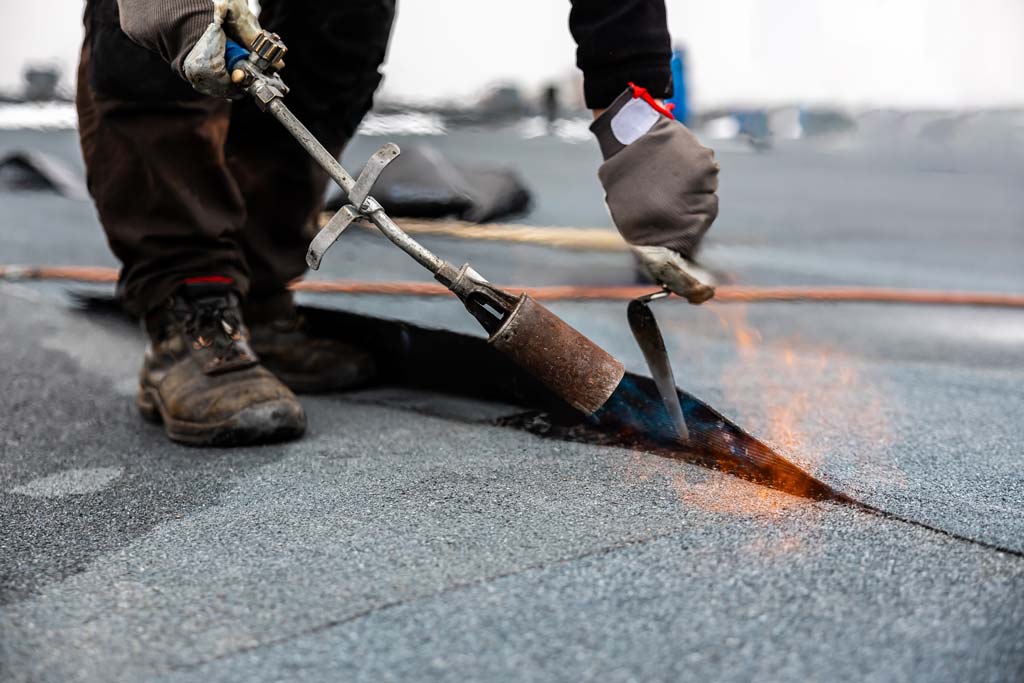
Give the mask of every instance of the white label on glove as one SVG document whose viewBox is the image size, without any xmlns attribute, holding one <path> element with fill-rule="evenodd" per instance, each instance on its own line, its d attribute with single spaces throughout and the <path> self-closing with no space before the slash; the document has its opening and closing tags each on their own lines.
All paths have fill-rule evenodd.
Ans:
<svg viewBox="0 0 1024 683">
<path fill-rule="evenodd" d="M 654 126 L 661 114 L 651 107 L 648 103 L 641 99 L 635 98 L 628 102 L 616 113 L 611 122 L 611 129 L 616 139 L 622 144 L 627 146 L 645 134 Z"/>
</svg>

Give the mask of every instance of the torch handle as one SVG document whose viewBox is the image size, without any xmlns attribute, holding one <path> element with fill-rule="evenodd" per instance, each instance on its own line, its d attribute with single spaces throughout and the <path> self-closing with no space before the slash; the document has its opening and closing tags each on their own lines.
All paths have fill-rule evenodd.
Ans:
<svg viewBox="0 0 1024 683">
<path fill-rule="evenodd" d="M 278 96 L 267 102 L 266 108 L 306 150 L 311 156 L 347 194 L 351 194 L 356 182 L 334 157 L 294 115 Z M 445 266 L 446 262 L 424 247 L 406 233 L 393 221 L 373 198 L 369 197 L 360 208 L 388 239 L 435 275 Z"/>
</svg>

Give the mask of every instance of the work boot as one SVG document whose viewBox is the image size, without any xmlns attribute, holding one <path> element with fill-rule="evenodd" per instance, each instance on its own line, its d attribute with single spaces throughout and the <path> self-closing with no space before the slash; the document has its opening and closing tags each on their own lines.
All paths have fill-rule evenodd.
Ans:
<svg viewBox="0 0 1024 683">
<path fill-rule="evenodd" d="M 311 329 L 304 316 L 295 309 L 291 292 L 264 299 L 254 299 L 246 303 L 246 319 L 249 325 L 251 345 L 265 367 L 296 393 L 321 393 L 343 391 L 367 384 L 376 374 L 376 365 L 370 354 L 343 341 L 318 335 Z"/>
<path fill-rule="evenodd" d="M 306 426 L 305 413 L 293 393 L 261 365 L 249 345 L 236 294 L 223 284 L 185 284 L 162 307 L 146 317 L 146 327 L 151 339 L 140 375 L 138 406 L 143 417 L 155 422 L 163 422 L 165 431 L 172 440 L 195 446 L 237 446 L 286 440 L 302 436 Z"/>
</svg>

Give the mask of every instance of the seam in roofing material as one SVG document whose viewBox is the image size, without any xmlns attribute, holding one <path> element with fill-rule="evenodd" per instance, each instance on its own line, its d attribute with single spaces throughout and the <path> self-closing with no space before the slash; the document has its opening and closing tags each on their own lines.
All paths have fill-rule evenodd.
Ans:
<svg viewBox="0 0 1024 683">
<path fill-rule="evenodd" d="M 1017 308 L 1024 308 L 1024 294 L 906 289 L 874 287 L 838 287 L 816 286 L 770 287 L 728 285 L 717 287 L 714 302 L 723 303 L 791 302 L 880 303 Z M 291 288 L 296 291 L 333 294 L 404 296 L 450 296 L 449 290 L 439 283 L 405 281 L 310 280 L 292 282 Z M 535 299 L 544 301 L 567 300 L 630 300 L 650 293 L 653 285 L 615 286 L 578 286 L 574 285 L 530 286 L 509 285 L 502 288 L 514 291 L 525 291 Z M 116 268 L 89 266 L 56 266 L 0 265 L 0 280 L 61 280 L 94 283 L 115 283 L 119 277 Z"/>
</svg>

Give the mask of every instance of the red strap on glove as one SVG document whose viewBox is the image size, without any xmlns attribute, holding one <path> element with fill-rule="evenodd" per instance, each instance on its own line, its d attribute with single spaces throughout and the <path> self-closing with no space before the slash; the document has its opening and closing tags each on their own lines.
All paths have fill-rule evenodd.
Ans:
<svg viewBox="0 0 1024 683">
<path fill-rule="evenodd" d="M 675 105 L 671 103 L 664 105 L 659 104 L 650 94 L 646 88 L 640 87 L 629 81 L 628 85 L 632 90 L 634 99 L 642 99 L 654 109 L 663 115 L 670 119 L 674 119 L 673 109 Z"/>
</svg>

